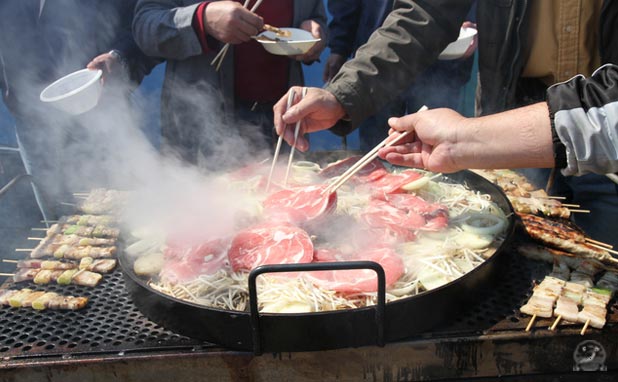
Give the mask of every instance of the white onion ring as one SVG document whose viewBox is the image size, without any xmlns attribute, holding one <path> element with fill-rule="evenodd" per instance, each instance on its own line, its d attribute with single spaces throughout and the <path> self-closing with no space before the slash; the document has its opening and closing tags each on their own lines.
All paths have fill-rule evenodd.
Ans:
<svg viewBox="0 0 618 382">
<path fill-rule="evenodd" d="M 474 233 L 481 235 L 496 235 L 504 230 L 506 223 L 504 219 L 496 215 L 490 214 L 475 213 L 470 216 L 461 226 L 464 231 Z M 491 225 L 480 225 L 488 221 Z M 473 224 L 476 222 L 478 224 Z"/>
</svg>

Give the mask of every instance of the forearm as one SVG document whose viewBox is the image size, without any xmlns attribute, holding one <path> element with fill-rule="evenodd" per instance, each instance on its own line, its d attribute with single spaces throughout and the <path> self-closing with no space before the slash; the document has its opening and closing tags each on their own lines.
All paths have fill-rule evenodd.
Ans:
<svg viewBox="0 0 618 382">
<path fill-rule="evenodd" d="M 539 103 L 525 107 L 483 117 L 467 119 L 461 128 L 456 129 L 456 143 L 453 147 L 453 159 L 461 169 L 471 168 L 547 168 L 554 167 L 554 157 L 548 107 L 546 103 Z"/>
<path fill-rule="evenodd" d="M 455 40 L 460 26 L 470 6 L 471 1 L 456 0 L 426 1 L 398 0 L 394 11 L 389 14 L 382 27 L 372 34 L 369 42 L 357 51 L 354 59 L 347 62 L 326 89 L 332 93 L 344 107 L 354 126 L 358 126 L 366 117 L 372 114 L 410 85 L 419 74 L 435 61 L 440 52 L 451 41 Z"/>
</svg>

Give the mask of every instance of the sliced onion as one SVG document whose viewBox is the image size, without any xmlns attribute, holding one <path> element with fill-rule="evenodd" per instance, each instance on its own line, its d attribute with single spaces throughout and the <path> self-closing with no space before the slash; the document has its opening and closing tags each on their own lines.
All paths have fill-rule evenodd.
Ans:
<svg viewBox="0 0 618 382">
<path fill-rule="evenodd" d="M 473 249 L 481 249 L 486 248 L 492 243 L 494 239 L 494 235 L 481 234 L 474 232 L 465 231 L 459 233 L 454 239 L 458 246 L 461 247 Z"/>
<path fill-rule="evenodd" d="M 430 178 L 426 176 L 424 176 L 404 185 L 400 188 L 406 191 L 413 191 L 421 188 L 428 184 L 430 180 Z"/>
<path fill-rule="evenodd" d="M 474 233 L 480 235 L 496 235 L 504 230 L 507 222 L 502 218 L 493 214 L 487 214 L 475 213 L 470 216 L 461 227 L 464 231 Z"/>
<path fill-rule="evenodd" d="M 303 171 L 308 171 L 319 172 L 322 168 L 316 163 L 308 161 L 297 161 L 292 164 L 292 168 L 296 170 Z"/>
</svg>

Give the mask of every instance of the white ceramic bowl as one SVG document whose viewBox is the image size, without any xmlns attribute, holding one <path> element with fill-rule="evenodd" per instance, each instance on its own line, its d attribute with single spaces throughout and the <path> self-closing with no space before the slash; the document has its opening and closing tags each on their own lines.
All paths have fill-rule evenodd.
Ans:
<svg viewBox="0 0 618 382">
<path fill-rule="evenodd" d="M 70 114 L 77 115 L 85 112 L 93 108 L 98 102 L 102 89 L 101 77 L 102 75 L 102 70 L 95 70 L 83 69 L 63 77 L 46 87 L 40 94 L 40 100 Z"/>
<path fill-rule="evenodd" d="M 444 60 L 452 60 L 461 58 L 464 54 L 468 48 L 474 37 L 477 34 L 477 30 L 474 28 L 468 27 L 470 28 L 461 28 L 459 36 L 457 40 L 449 44 L 441 53 L 437 59 Z"/>
<path fill-rule="evenodd" d="M 291 32 L 291 37 L 286 37 L 278 36 L 274 32 L 264 31 L 254 38 L 269 52 L 276 55 L 300 55 L 305 53 L 320 40 L 313 37 L 310 32 L 301 29 L 293 28 L 279 28 L 282 30 Z"/>
</svg>

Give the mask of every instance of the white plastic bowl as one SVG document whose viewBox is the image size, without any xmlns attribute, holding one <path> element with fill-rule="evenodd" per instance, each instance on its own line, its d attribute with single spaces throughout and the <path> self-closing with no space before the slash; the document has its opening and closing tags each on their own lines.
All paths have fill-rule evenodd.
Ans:
<svg viewBox="0 0 618 382">
<path fill-rule="evenodd" d="M 102 88 L 101 78 L 102 74 L 102 70 L 96 70 L 82 69 L 63 77 L 46 87 L 40 94 L 40 100 L 53 106 L 58 109 L 74 115 L 81 114 L 93 108 L 97 104 L 101 94 Z"/>
<path fill-rule="evenodd" d="M 474 28 L 468 27 L 470 28 L 461 28 L 459 36 L 457 40 L 449 44 L 441 53 L 438 58 L 441 60 L 452 60 L 461 58 L 467 50 L 474 37 L 477 33 L 477 30 Z"/>
<path fill-rule="evenodd" d="M 269 52 L 276 55 L 300 55 L 305 53 L 311 49 L 311 47 L 321 40 L 313 37 L 310 32 L 301 29 L 293 28 L 280 28 L 282 31 L 291 31 L 291 36 L 287 37 L 277 36 L 274 32 L 264 31 L 254 38 Z"/>
</svg>

